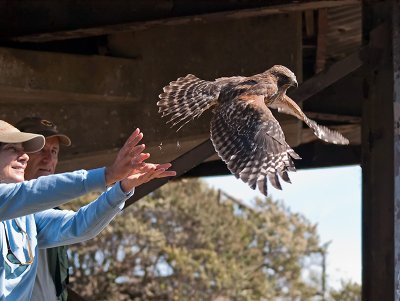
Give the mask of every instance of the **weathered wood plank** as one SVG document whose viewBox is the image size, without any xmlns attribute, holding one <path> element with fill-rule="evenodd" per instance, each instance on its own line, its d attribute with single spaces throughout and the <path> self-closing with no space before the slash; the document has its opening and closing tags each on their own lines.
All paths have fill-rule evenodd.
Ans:
<svg viewBox="0 0 400 301">
<path fill-rule="evenodd" d="M 394 288 L 395 300 L 400 300 L 400 0 L 392 1 L 393 16 L 392 19 L 392 36 L 391 40 L 393 44 L 392 46 L 393 52 L 393 77 L 394 85 L 393 95 L 394 100 L 393 104 L 394 106 L 393 110 L 394 126 L 394 164 L 394 217 L 395 221 L 394 232 L 394 259 L 395 263 L 394 280 Z"/>
<path fill-rule="evenodd" d="M 394 130 L 398 123 L 400 115 L 399 106 L 399 95 L 395 95 L 400 82 L 398 76 L 398 67 L 399 52 L 392 52 L 394 38 L 399 39 L 397 28 L 399 24 L 391 23 L 399 13 L 399 1 L 364 1 L 363 12 L 364 34 L 364 42 L 369 44 L 369 56 L 365 58 L 368 62 L 364 84 L 364 91 L 365 99 L 363 107 L 362 142 L 362 183 L 363 187 L 362 196 L 363 200 L 362 211 L 362 284 L 362 301 L 398 300 L 396 289 L 399 281 L 398 277 L 395 273 L 395 265 L 398 269 L 398 261 L 399 245 L 396 241 L 400 236 L 398 227 L 400 217 L 395 210 L 400 204 L 399 176 L 400 168 L 399 152 L 400 146 L 399 136 Z M 398 77 L 394 79 L 394 72 Z"/>
<path fill-rule="evenodd" d="M 66 103 L 77 102 L 81 103 L 92 102 L 121 102 L 128 103 L 153 99 L 156 100 L 163 86 L 180 76 L 193 73 L 206 79 L 213 79 L 220 76 L 241 75 L 249 75 L 263 71 L 277 62 L 287 65 L 301 75 L 301 20 L 300 15 L 292 14 L 288 16 L 277 16 L 253 20 L 238 20 L 230 22 L 222 22 L 218 28 L 205 24 L 200 24 L 189 26 L 177 26 L 173 28 L 161 28 L 143 31 L 138 34 L 121 34 L 110 37 L 108 45 L 110 56 L 91 56 L 0 48 L 0 91 L 2 95 L 0 102 L 7 103 Z M 262 35 L 269 36 L 269 39 L 258 39 Z M 275 26 L 280 28 L 283 32 L 276 31 Z M 117 58 L 121 56 L 132 58 L 128 59 Z M 221 43 L 227 48 L 221 48 Z M 283 50 L 277 53 L 275 49 Z M 288 44 L 286 40 L 293 41 Z"/>
<path fill-rule="evenodd" d="M 230 1 L 223 1 L 219 0 L 217 4 L 215 1 L 200 1 L 206 3 L 193 2 L 182 2 L 177 5 L 174 1 L 164 1 L 163 5 L 157 7 L 165 10 L 151 12 L 147 12 L 147 20 L 143 20 L 143 15 L 132 14 L 132 22 L 122 22 L 122 18 L 111 22 L 103 19 L 103 15 L 110 15 L 110 13 L 106 14 L 89 14 L 87 20 L 83 19 L 74 20 L 73 29 L 56 29 L 60 27 L 71 27 L 71 25 L 63 24 L 60 26 L 55 26 L 58 20 L 53 20 L 53 24 L 47 28 L 43 25 L 41 31 L 31 34 L 14 33 L 14 36 L 7 36 L 15 41 L 22 42 L 43 42 L 69 39 L 112 34 L 124 32 L 129 32 L 148 29 L 157 26 L 171 26 L 198 23 L 202 23 L 219 22 L 228 20 L 280 14 L 285 14 L 294 12 L 349 5 L 360 5 L 360 0 L 338 0 L 286 1 L 259 1 L 255 4 L 250 1 L 241 1 L 242 3 Z M 122 5 L 120 9 L 126 11 L 126 5 Z M 89 3 L 95 8 L 97 3 Z M 102 7 L 102 10 L 107 11 L 107 8 Z M 115 7 L 109 8 L 114 12 Z M 76 6 L 73 10 L 80 10 Z M 32 31 L 32 29 L 25 29 L 25 31 Z M 141 6 L 145 5 L 140 0 Z M 196 15 L 190 12 L 196 11 Z M 179 15 L 173 14 L 177 11 Z M 87 10 L 86 5 L 83 9 Z M 136 13 L 137 10 L 131 10 Z M 198 9 L 193 8 L 194 5 Z"/>
<path fill-rule="evenodd" d="M 315 73 L 318 73 L 324 70 L 325 68 L 327 53 L 327 37 L 326 37 L 328 30 L 328 12 L 326 8 L 318 10 L 318 26 L 317 45 L 316 54 Z"/>
<path fill-rule="evenodd" d="M 294 150 L 301 155 L 302 159 L 300 160 L 296 160 L 295 163 L 297 169 L 303 169 L 327 167 L 333 167 L 360 164 L 361 157 L 361 145 L 352 145 L 345 147 L 334 145 L 330 145 L 322 143 L 310 143 L 299 146 Z M 227 168 L 225 163 L 221 160 L 217 161 L 207 161 L 190 170 L 190 171 L 185 174 L 186 177 L 193 177 L 225 175 L 231 174 Z"/>
<path fill-rule="evenodd" d="M 30 102 L 37 103 L 42 102 L 59 103 L 109 101 L 135 102 L 143 98 L 138 80 L 142 72 L 143 64 L 131 59 L 110 58 L 99 56 L 87 56 L 22 50 L 7 48 L 0 48 L 0 88 L 1 94 L 0 103 L 19 102 Z"/>
<path fill-rule="evenodd" d="M 194 148 L 209 138 L 209 134 L 206 131 L 206 134 L 195 137 L 192 136 L 181 139 L 174 139 L 164 140 L 156 137 L 145 140 L 146 147 L 146 152 L 150 152 L 151 158 L 147 161 L 150 162 L 165 163 L 173 160 Z M 77 155 L 69 153 L 62 156 L 57 168 L 57 172 L 71 171 L 82 168 L 89 169 L 96 167 L 111 165 L 116 157 L 118 150 L 118 148 L 108 150 L 88 152 Z M 161 140 L 163 143 L 153 143 Z"/>
<path fill-rule="evenodd" d="M 305 26 L 306 36 L 309 37 L 311 37 L 315 35 L 316 27 L 315 29 L 314 12 L 313 10 L 307 10 L 304 12 Z"/>
<path fill-rule="evenodd" d="M 332 121 L 344 123 L 347 123 L 354 124 L 352 123 L 361 124 L 362 118 L 357 116 L 351 116 L 339 114 L 330 114 L 326 113 L 314 112 L 305 111 L 304 113 L 311 119 L 328 121 Z"/>
<path fill-rule="evenodd" d="M 191 169 L 198 165 L 210 156 L 215 153 L 214 147 L 210 139 L 208 139 L 201 143 L 187 152 L 182 155 L 171 162 L 174 170 L 177 172 L 177 177 L 181 176 Z M 135 190 L 135 194 L 126 202 L 125 208 L 130 205 L 131 205 L 149 193 L 153 191 L 167 183 L 171 178 L 165 178 L 161 179 L 154 180 L 139 187 Z"/>
<path fill-rule="evenodd" d="M 300 103 L 318 93 L 361 67 L 363 63 L 360 58 L 359 52 L 356 52 L 340 61 L 330 66 L 330 67 L 319 73 L 310 79 L 300 84 L 299 88 L 294 90 L 289 91 L 288 95 L 293 98 L 296 102 Z"/>
<path fill-rule="evenodd" d="M 361 125 L 359 124 L 347 124 L 345 125 L 331 126 L 329 127 L 330 129 L 335 130 L 341 133 L 348 139 L 349 139 L 351 145 L 360 145 L 361 143 Z M 302 138 L 301 140 L 302 144 L 307 143 L 313 142 L 314 141 L 318 141 L 318 139 L 315 135 L 312 130 L 308 128 L 304 128 L 302 131 Z"/>
</svg>

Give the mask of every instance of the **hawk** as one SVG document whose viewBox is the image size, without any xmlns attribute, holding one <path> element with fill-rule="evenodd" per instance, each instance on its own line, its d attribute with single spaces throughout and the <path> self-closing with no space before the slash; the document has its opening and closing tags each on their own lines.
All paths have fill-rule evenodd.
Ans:
<svg viewBox="0 0 400 301">
<path fill-rule="evenodd" d="M 267 195 L 267 180 L 277 189 L 282 189 L 280 179 L 290 183 L 288 171 L 295 171 L 295 167 L 292 159 L 302 159 L 287 143 L 282 128 L 269 109 L 276 109 L 280 112 L 292 115 L 306 123 L 318 138 L 330 143 L 339 144 L 349 144 L 348 140 L 339 133 L 320 125 L 306 117 L 298 105 L 285 94 L 289 87 L 298 85 L 295 74 L 284 66 L 276 65 L 262 73 L 247 77 L 238 76 L 217 78 L 213 81 L 203 80 L 192 74 L 179 78 L 163 88 L 163 93 L 159 95 L 160 100 L 156 102 L 163 117 L 169 117 L 168 123 L 172 123 L 172 126 L 179 126 L 178 130 L 191 120 L 198 117 L 206 110 L 214 106 L 214 112 L 211 122 L 211 139 L 217 153 L 226 164 L 231 173 L 254 189 L 257 187 L 262 194 Z"/>
</svg>

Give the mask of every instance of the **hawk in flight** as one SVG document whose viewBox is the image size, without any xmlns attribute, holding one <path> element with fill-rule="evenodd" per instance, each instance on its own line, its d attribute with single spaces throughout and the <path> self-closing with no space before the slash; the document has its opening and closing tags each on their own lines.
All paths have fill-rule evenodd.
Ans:
<svg viewBox="0 0 400 301">
<path fill-rule="evenodd" d="M 267 195 L 267 178 L 276 189 L 281 189 L 280 179 L 290 183 L 288 171 L 296 171 L 292 159 L 302 159 L 287 143 L 282 128 L 269 109 L 276 109 L 280 112 L 293 115 L 307 124 L 318 138 L 330 143 L 339 144 L 349 144 L 348 140 L 339 133 L 320 125 L 306 117 L 298 105 L 285 94 L 289 87 L 298 85 L 294 73 L 284 66 L 276 65 L 264 72 L 248 77 L 235 76 L 218 78 L 213 81 L 202 80 L 191 74 L 172 82 L 164 88 L 157 105 L 162 116 L 168 116 L 172 126 L 179 126 L 178 130 L 191 120 L 199 116 L 206 110 L 214 106 L 214 113 L 211 123 L 211 139 L 217 153 L 226 164 L 231 173 L 246 183 L 253 189 L 257 187 L 262 194 Z"/>
</svg>

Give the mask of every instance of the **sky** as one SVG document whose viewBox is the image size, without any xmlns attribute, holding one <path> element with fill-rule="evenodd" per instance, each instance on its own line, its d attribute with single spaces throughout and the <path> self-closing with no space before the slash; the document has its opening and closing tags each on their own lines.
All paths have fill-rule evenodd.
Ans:
<svg viewBox="0 0 400 301">
<path fill-rule="evenodd" d="M 318 224 L 317 228 L 321 243 L 331 242 L 328 248 L 327 265 L 328 285 L 335 288 L 340 287 L 340 279 L 351 280 L 361 284 L 361 170 L 360 166 L 341 167 L 300 170 L 289 174 L 292 184 L 283 182 L 283 191 L 268 187 L 270 195 L 274 200 L 282 200 L 291 211 L 300 213 L 313 223 Z M 262 194 L 250 188 L 245 184 L 230 174 L 229 176 L 207 177 L 202 178 L 214 188 L 223 190 L 233 197 L 249 202 L 256 197 L 264 198 Z"/>
</svg>

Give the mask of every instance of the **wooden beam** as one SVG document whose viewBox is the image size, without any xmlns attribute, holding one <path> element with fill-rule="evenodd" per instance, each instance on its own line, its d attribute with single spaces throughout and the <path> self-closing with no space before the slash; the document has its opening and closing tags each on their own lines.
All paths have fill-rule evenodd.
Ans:
<svg viewBox="0 0 400 301">
<path fill-rule="evenodd" d="M 328 167 L 332 167 L 361 164 L 361 145 L 354 145 L 343 147 L 335 145 L 332 145 L 321 142 L 317 142 L 313 143 L 304 144 L 295 148 L 295 150 L 303 158 L 300 160 L 296 160 L 295 165 L 297 169 L 304 169 Z M 223 161 L 220 160 L 216 161 L 207 161 L 200 164 L 186 173 L 184 177 L 197 177 L 210 176 L 229 175 L 231 174 Z"/>
<path fill-rule="evenodd" d="M 113 37 L 109 44 L 110 56 L 81 55 L 51 52 L 22 50 L 10 48 L 0 48 L 0 103 L 8 104 L 13 103 L 37 104 L 41 103 L 60 104 L 101 102 L 116 103 L 133 103 L 139 101 L 143 104 L 152 99 L 154 104 L 163 86 L 180 76 L 184 76 L 188 73 L 193 73 L 205 79 L 213 79 L 217 77 L 237 74 L 249 75 L 261 72 L 273 65 L 277 61 L 288 66 L 301 75 L 301 33 L 301 19 L 299 13 L 286 16 L 280 15 L 269 18 L 247 19 L 228 22 L 221 22 L 218 28 L 209 24 L 198 26 L 180 26 L 172 30 L 162 28 L 147 31 L 137 35 L 121 34 Z M 226 51 L 219 43 L 223 44 L 230 49 L 228 57 Z M 267 36 L 275 42 L 273 43 L 268 39 L 258 39 L 263 35 Z M 273 26 L 281 28 L 283 32 L 277 32 Z M 263 61 L 262 65 L 253 57 L 258 57 Z M 124 59 L 117 56 L 134 57 L 131 59 Z M 242 40 L 242 46 L 237 43 L 238 39 Z M 277 47 L 283 51 L 276 52 Z M 251 43 L 252 47 L 244 46 Z M 239 62 L 232 65 L 232 61 Z M 287 39 L 293 42 L 286 43 Z M 224 55 L 227 59 L 221 60 Z"/>
<path fill-rule="evenodd" d="M 198 7 L 198 10 L 184 6 L 180 9 L 176 7 L 172 1 L 169 5 L 165 4 L 166 9 L 162 14 L 150 16 L 146 21 L 140 15 L 132 17 L 134 21 L 128 22 L 105 23 L 100 14 L 96 20 L 90 20 L 90 24 L 78 22 L 73 29 L 62 29 L 56 30 L 57 26 L 49 25 L 48 29 L 39 33 L 27 34 L 15 34 L 9 39 L 19 42 L 44 42 L 79 38 L 103 35 L 107 35 L 124 32 L 129 32 L 147 29 L 157 26 L 172 26 L 196 23 L 206 23 L 254 17 L 262 17 L 270 15 L 283 14 L 294 12 L 349 5 L 360 5 L 360 0 L 307 0 L 299 2 L 297 1 L 279 1 L 280 4 L 273 3 L 272 6 L 270 1 L 262 1 L 255 5 L 248 1 L 241 5 L 219 0 L 217 5 L 215 1 L 204 1 L 207 3 L 202 6 L 198 3 L 191 3 L 189 2 L 185 5 Z M 174 15 L 173 11 L 181 11 L 183 15 Z M 73 23 L 78 20 L 70 20 Z M 206 11 L 201 10 L 205 7 Z M 195 10 L 195 14 L 191 13 Z"/>
<path fill-rule="evenodd" d="M 206 140 L 194 148 L 172 161 L 172 169 L 177 172 L 177 177 L 181 176 L 202 162 L 215 153 L 214 147 L 210 139 Z M 149 193 L 155 190 L 168 182 L 171 179 L 167 179 L 158 179 L 142 185 L 135 189 L 134 195 L 127 201 L 124 209 L 137 201 Z"/>
<path fill-rule="evenodd" d="M 316 54 L 315 73 L 319 73 L 325 69 L 327 50 L 327 37 L 326 37 L 328 30 L 328 10 L 325 8 L 318 10 L 318 26 L 317 45 Z"/>
<path fill-rule="evenodd" d="M 361 124 L 362 118 L 357 116 L 352 116 L 337 114 L 332 114 L 316 112 L 305 111 L 304 113 L 310 118 L 316 120 L 332 121 L 337 122 L 344 123 L 349 124 L 347 123 L 354 124 Z"/>
<path fill-rule="evenodd" d="M 7 48 L 0 48 L 0 88 L 1 92 L 0 103 L 29 103 L 33 104 L 44 103 L 99 102 L 135 102 L 143 98 L 141 86 L 137 80 L 143 73 L 143 64 L 139 61 L 98 56 L 87 56 L 22 50 Z"/>
<path fill-rule="evenodd" d="M 392 35 L 391 40 L 393 44 L 392 46 L 393 60 L 393 72 L 394 88 L 393 92 L 394 100 L 393 104 L 394 106 L 393 110 L 394 126 L 394 163 L 394 189 L 395 193 L 394 198 L 394 206 L 395 210 L 393 214 L 395 218 L 394 235 L 394 260 L 395 264 L 394 279 L 395 284 L 394 288 L 395 292 L 395 300 L 400 300 L 400 215 L 399 217 L 400 211 L 400 156 L 400 3 L 398 0 L 392 2 L 393 15 L 392 22 Z"/>
<path fill-rule="evenodd" d="M 363 63 L 360 58 L 360 54 L 358 51 L 336 63 L 332 65 L 327 69 L 319 73 L 310 79 L 301 84 L 297 89 L 289 91 L 288 95 L 294 100 L 298 103 L 302 102 L 323 90 L 338 81 L 356 70 L 361 67 Z"/>
<path fill-rule="evenodd" d="M 361 124 L 347 124 L 343 125 L 329 126 L 330 129 L 335 130 L 339 132 L 344 135 L 347 139 L 349 139 L 351 145 L 360 145 L 361 143 Z M 309 143 L 314 141 L 318 141 L 318 139 L 310 128 L 303 128 L 301 142 L 304 143 Z"/>
<path fill-rule="evenodd" d="M 317 142 L 304 144 L 294 149 L 302 158 L 301 160 L 296 160 L 295 164 L 297 169 L 319 168 L 324 167 L 335 167 L 340 166 L 355 165 L 360 163 L 361 159 L 361 149 L 360 145 L 350 145 L 345 147 L 336 145 L 329 144 L 319 141 Z"/>
<path fill-rule="evenodd" d="M 315 34 L 315 28 L 314 15 L 314 11 L 312 10 L 306 10 L 304 13 L 305 27 L 306 37 L 308 37 L 309 38 L 314 36 Z"/>
<path fill-rule="evenodd" d="M 399 214 L 400 202 L 400 130 L 400 46 L 399 18 L 400 8 L 399 1 L 384 0 L 379 2 L 371 1 L 364 1 L 363 10 L 364 42 L 369 44 L 369 54 L 375 55 L 364 58 L 367 60 L 364 87 L 365 100 L 363 105 L 362 148 L 362 195 L 363 199 L 362 206 L 362 301 L 399 300 L 400 279 L 399 271 L 400 249 L 400 218 Z"/>
<path fill-rule="evenodd" d="M 174 138 L 176 139 L 163 139 L 155 136 L 147 137 L 146 133 L 145 131 L 146 138 L 145 142 L 146 146 L 146 152 L 151 153 L 151 159 L 147 160 L 150 162 L 166 163 L 171 161 L 195 148 L 210 136 L 207 130 L 203 135 L 195 137 L 191 136 L 184 137 L 180 139 Z M 111 165 L 115 159 L 118 151 L 118 148 L 108 150 L 88 152 L 78 155 L 72 153 L 62 154 L 63 155 L 57 167 L 57 172 L 62 172 L 71 171 L 83 168 L 86 169 L 90 169 L 96 167 Z M 154 143 L 158 141 L 162 140 L 162 143 Z"/>
</svg>

